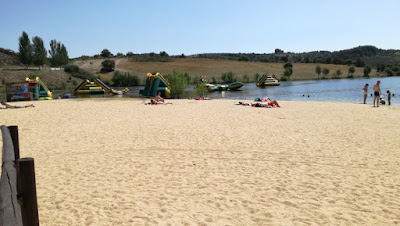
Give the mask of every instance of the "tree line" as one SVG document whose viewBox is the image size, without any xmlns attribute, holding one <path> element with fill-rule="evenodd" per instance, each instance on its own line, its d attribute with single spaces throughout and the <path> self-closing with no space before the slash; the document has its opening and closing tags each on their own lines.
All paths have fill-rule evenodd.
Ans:
<svg viewBox="0 0 400 226">
<path fill-rule="evenodd" d="M 310 63 L 325 64 L 348 65 L 354 65 L 357 67 L 363 67 L 367 65 L 376 66 L 379 64 L 400 64 L 400 50 L 386 50 L 380 49 L 374 46 L 370 46 L 360 46 L 350 49 L 331 52 L 329 51 L 316 51 L 301 53 L 286 52 L 281 49 L 275 49 L 274 53 L 204 53 L 191 56 L 197 58 L 224 59 L 229 60 L 262 62 L 283 63 L 289 62 L 296 63 Z"/>
<path fill-rule="evenodd" d="M 67 65 L 69 61 L 68 53 L 65 45 L 60 42 L 57 42 L 55 39 L 50 41 L 50 48 L 48 52 L 50 56 L 48 59 L 47 55 L 47 51 L 44 45 L 43 39 L 37 36 L 32 38 L 32 44 L 27 33 L 23 32 L 19 39 L 19 49 L 18 58 L 21 63 L 27 66 L 32 65 L 38 66 L 39 68 L 49 62 L 51 66 L 57 67 Z"/>
</svg>

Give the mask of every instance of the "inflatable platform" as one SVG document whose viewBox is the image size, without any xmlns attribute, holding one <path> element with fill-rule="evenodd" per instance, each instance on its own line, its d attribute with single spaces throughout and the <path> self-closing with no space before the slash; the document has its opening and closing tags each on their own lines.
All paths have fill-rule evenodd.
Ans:
<svg viewBox="0 0 400 226">
<path fill-rule="evenodd" d="M 19 82 L 7 83 L 6 86 L 7 101 L 11 101 L 32 100 L 47 100 L 52 99 L 52 93 L 39 77 L 34 78 L 36 79 L 32 79 L 26 78 L 24 82 Z"/>
<path fill-rule="evenodd" d="M 147 73 L 146 78 L 145 87 L 139 90 L 139 94 L 144 97 L 154 97 L 156 96 L 158 92 L 160 92 L 162 97 L 170 97 L 170 91 L 168 82 L 165 79 L 160 73 L 153 74 L 149 73 Z"/>
<path fill-rule="evenodd" d="M 280 84 L 279 80 L 276 78 L 274 74 L 263 74 L 259 80 L 257 81 L 256 85 L 259 86 L 279 86 Z"/>
<path fill-rule="evenodd" d="M 130 90 L 126 87 L 125 89 L 121 91 L 117 91 L 111 88 L 104 83 L 99 79 L 96 79 L 92 81 L 88 80 L 84 80 L 74 91 L 74 95 L 87 95 L 106 94 L 121 95 L 126 93 Z"/>
<path fill-rule="evenodd" d="M 211 84 L 206 82 L 208 81 L 203 77 L 204 78 L 201 78 L 200 82 L 206 83 L 205 86 L 209 92 L 219 91 L 236 90 L 241 88 L 244 84 L 241 82 L 234 82 L 227 85 L 215 84 Z"/>
</svg>

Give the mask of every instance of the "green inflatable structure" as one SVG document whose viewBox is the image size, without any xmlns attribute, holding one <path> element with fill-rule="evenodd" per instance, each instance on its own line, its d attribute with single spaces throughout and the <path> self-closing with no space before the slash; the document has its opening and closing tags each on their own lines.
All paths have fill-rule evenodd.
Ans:
<svg viewBox="0 0 400 226">
<path fill-rule="evenodd" d="M 165 79 L 159 72 L 154 75 L 150 73 L 149 72 L 146 76 L 146 80 L 145 87 L 141 89 L 140 88 L 139 95 L 140 95 L 144 97 L 154 97 L 156 96 L 158 92 L 160 92 L 162 97 L 170 97 L 170 91 L 168 83 Z"/>
</svg>

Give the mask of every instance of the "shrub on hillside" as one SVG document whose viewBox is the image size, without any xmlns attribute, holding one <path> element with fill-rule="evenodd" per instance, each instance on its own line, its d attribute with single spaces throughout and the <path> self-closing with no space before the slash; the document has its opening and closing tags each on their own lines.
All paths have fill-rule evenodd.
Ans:
<svg viewBox="0 0 400 226">
<path fill-rule="evenodd" d="M 221 76 L 222 81 L 225 83 L 229 83 L 236 82 L 236 78 L 233 72 L 231 71 L 226 73 L 223 73 Z"/>
<path fill-rule="evenodd" d="M 170 89 L 171 89 L 171 97 L 174 98 L 183 98 L 185 91 L 188 85 L 188 81 L 186 76 L 182 73 L 181 73 L 174 69 L 172 73 L 165 76 L 165 79 L 168 81 Z"/>
<path fill-rule="evenodd" d="M 363 77 L 369 77 L 369 75 L 372 69 L 371 70 L 371 66 L 367 65 L 364 67 L 363 73 L 364 73 Z"/>
<path fill-rule="evenodd" d="M 387 75 L 388 76 L 395 76 L 395 72 L 391 69 L 393 68 L 387 67 L 384 69 L 384 71 Z"/>
<path fill-rule="evenodd" d="M 255 73 L 253 76 L 254 80 L 254 82 L 258 82 L 259 78 L 260 78 L 260 74 L 259 73 Z"/>
<path fill-rule="evenodd" d="M 70 64 L 71 65 L 67 65 L 64 67 L 64 71 L 67 73 L 75 73 L 79 72 L 80 68 L 79 70 L 79 66 Z"/>
<path fill-rule="evenodd" d="M 111 80 L 112 84 L 117 87 L 130 86 L 138 86 L 140 81 L 138 76 L 136 75 L 132 75 L 129 73 L 127 73 L 123 74 L 118 71 L 115 71 Z"/>
<path fill-rule="evenodd" d="M 284 75 L 288 77 L 293 73 L 293 71 L 292 67 L 286 67 L 284 71 Z"/>
<path fill-rule="evenodd" d="M 101 72 L 109 72 L 114 71 L 115 65 L 115 61 L 113 60 L 104 60 L 102 63 L 102 67 Z"/>
<path fill-rule="evenodd" d="M 208 92 L 207 88 L 203 82 L 198 82 L 195 87 L 195 91 L 198 96 L 203 97 L 208 93 Z"/>
<path fill-rule="evenodd" d="M 292 63 L 288 62 L 289 63 L 285 63 L 283 67 L 284 67 L 284 69 L 288 68 L 289 67 L 293 68 L 293 67 Z"/>
<path fill-rule="evenodd" d="M 244 74 L 242 80 L 243 78 L 243 82 L 248 83 L 250 82 L 250 77 L 246 74 L 248 73 Z"/>
<path fill-rule="evenodd" d="M 70 74 L 70 76 L 82 79 L 94 79 L 95 77 L 90 73 L 86 71 L 81 69 L 76 65 L 68 65 L 64 67 L 64 71 L 69 74 Z"/>
<path fill-rule="evenodd" d="M 280 81 L 288 81 L 289 80 L 287 76 L 283 75 L 282 75 L 280 79 Z"/>
</svg>

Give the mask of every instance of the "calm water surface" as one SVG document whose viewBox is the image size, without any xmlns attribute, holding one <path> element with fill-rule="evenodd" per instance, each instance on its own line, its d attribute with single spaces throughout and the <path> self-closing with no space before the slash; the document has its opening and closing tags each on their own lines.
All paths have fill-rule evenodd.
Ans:
<svg viewBox="0 0 400 226">
<path fill-rule="evenodd" d="M 392 105 L 400 106 L 400 77 L 386 77 L 382 78 L 350 79 L 323 80 L 295 81 L 281 82 L 281 85 L 276 87 L 267 87 L 263 88 L 257 87 L 255 83 L 247 83 L 238 91 L 211 92 L 206 96 L 215 99 L 236 99 L 251 100 L 260 97 L 268 97 L 279 100 L 325 101 L 357 103 L 363 103 L 363 91 L 362 89 L 367 82 L 369 85 L 369 89 L 367 103 L 372 103 L 374 98 L 369 95 L 373 93 L 372 88 L 376 81 L 380 80 L 381 82 L 380 86 L 385 100 L 387 100 L 387 96 L 386 91 L 389 90 L 395 95 L 392 99 Z M 139 97 L 138 93 L 141 87 L 132 87 L 128 96 L 133 97 Z M 193 87 L 189 87 L 187 91 L 193 91 Z"/>
<path fill-rule="evenodd" d="M 281 85 L 276 87 L 267 87 L 263 88 L 257 87 L 255 83 L 246 83 L 239 91 L 228 91 L 208 93 L 207 97 L 214 99 L 227 99 L 248 100 L 252 100 L 258 97 L 269 97 L 278 100 L 326 101 L 339 102 L 359 103 L 363 103 L 363 91 L 362 89 L 367 82 L 369 85 L 369 89 L 367 103 L 372 104 L 374 98 L 369 95 L 373 93 L 372 88 L 376 81 L 381 80 L 381 89 L 385 100 L 387 100 L 387 96 L 386 91 L 389 90 L 395 95 L 392 99 L 392 105 L 400 106 L 400 77 L 384 77 L 382 78 L 348 79 L 324 80 L 296 81 L 281 82 Z M 122 96 L 113 96 L 113 98 L 139 98 L 139 90 L 143 87 L 127 87 L 130 89 L 129 93 Z M 63 95 L 62 91 L 54 91 L 54 96 Z M 187 90 L 193 92 L 194 87 L 190 86 Z M 116 87 L 115 90 L 121 90 L 126 87 Z M 94 97 L 104 97 L 100 95 L 91 96 Z"/>
</svg>

